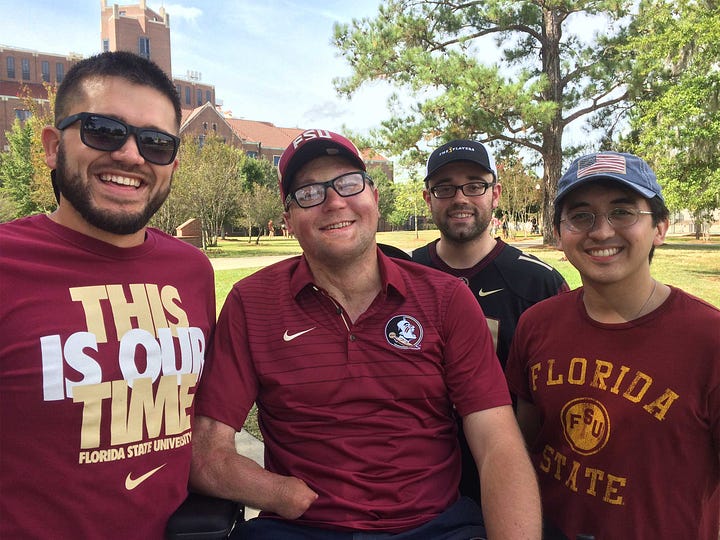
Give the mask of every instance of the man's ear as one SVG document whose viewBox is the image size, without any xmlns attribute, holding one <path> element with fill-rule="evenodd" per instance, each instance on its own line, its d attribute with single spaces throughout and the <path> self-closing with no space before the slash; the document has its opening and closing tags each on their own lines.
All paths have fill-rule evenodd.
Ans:
<svg viewBox="0 0 720 540">
<path fill-rule="evenodd" d="M 61 136 L 61 132 L 56 128 L 52 126 L 45 126 L 41 133 L 41 140 L 45 154 L 45 161 L 49 168 L 52 170 L 56 169 L 57 161 L 57 157 Z"/>
</svg>

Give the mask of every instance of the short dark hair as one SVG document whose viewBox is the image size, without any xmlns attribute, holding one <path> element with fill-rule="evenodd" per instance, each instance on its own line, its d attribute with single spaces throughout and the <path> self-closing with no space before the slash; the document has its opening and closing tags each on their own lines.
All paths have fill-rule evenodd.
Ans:
<svg viewBox="0 0 720 540">
<path fill-rule="evenodd" d="M 81 85 L 85 80 L 95 77 L 120 77 L 131 83 L 144 86 L 148 86 L 157 90 L 171 101 L 175 114 L 176 129 L 179 129 L 181 121 L 181 108 L 179 95 L 172 81 L 164 71 L 152 61 L 127 51 L 112 51 L 102 53 L 82 60 L 73 66 L 67 73 L 57 91 L 54 110 L 56 122 L 67 116 L 72 103 L 81 93 Z"/>
</svg>

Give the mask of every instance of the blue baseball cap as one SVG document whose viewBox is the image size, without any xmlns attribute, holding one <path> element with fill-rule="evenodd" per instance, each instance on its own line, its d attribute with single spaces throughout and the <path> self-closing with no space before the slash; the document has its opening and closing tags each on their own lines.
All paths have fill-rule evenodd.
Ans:
<svg viewBox="0 0 720 540">
<path fill-rule="evenodd" d="M 601 179 L 615 180 L 639 193 L 644 197 L 650 199 L 657 196 L 665 203 L 655 174 L 646 162 L 637 156 L 628 153 L 606 152 L 600 152 L 583 156 L 574 160 L 559 180 L 554 205 L 559 206 L 561 200 L 570 191 L 589 182 Z"/>
</svg>

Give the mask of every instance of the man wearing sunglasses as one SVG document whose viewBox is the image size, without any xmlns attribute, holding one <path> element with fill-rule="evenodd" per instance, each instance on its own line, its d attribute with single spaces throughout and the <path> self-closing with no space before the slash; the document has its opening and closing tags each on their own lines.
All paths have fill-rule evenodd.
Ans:
<svg viewBox="0 0 720 540">
<path fill-rule="evenodd" d="M 479 505 L 458 493 L 460 461 L 454 410 L 462 414 L 486 493 L 483 509 L 490 538 L 540 539 L 539 501 L 535 483 L 512 411 L 505 381 L 479 307 L 466 286 L 447 275 L 406 260 L 388 258 L 374 241 L 379 217 L 378 192 L 356 147 L 342 135 L 324 130 L 307 130 L 291 143 L 279 160 L 281 198 L 285 204 L 284 221 L 301 245 L 304 254 L 262 270 L 235 285 L 222 309 L 198 399 L 191 482 L 199 490 L 239 501 L 262 510 L 261 516 L 239 526 L 237 538 L 268 539 L 343 539 L 449 540 L 485 537 Z M 265 444 L 265 469 L 235 452 L 234 439 L 255 401 Z"/>
<path fill-rule="evenodd" d="M 520 319 L 508 358 L 507 375 L 511 390 L 518 395 L 517 415 L 539 475 L 545 515 L 555 522 L 569 539 L 585 533 L 599 540 L 623 538 L 642 540 L 669 538 L 718 540 L 720 505 L 720 310 L 674 287 L 657 282 L 649 270 L 654 248 L 662 244 L 668 229 L 668 209 L 654 173 L 645 161 L 631 154 L 600 152 L 575 159 L 560 180 L 555 201 L 554 226 L 566 257 L 579 272 L 583 287 L 544 301 L 528 309 Z"/>
<path fill-rule="evenodd" d="M 535 257 L 507 244 L 500 238 L 493 238 L 489 227 L 494 211 L 499 205 L 502 191 L 493 157 L 486 146 L 476 140 L 451 140 L 437 148 L 428 158 L 423 196 L 440 233 L 440 238 L 413 251 L 412 257 L 414 261 L 443 271 L 466 282 L 481 307 L 495 343 L 495 349 L 500 363 L 504 368 L 518 318 L 526 308 L 546 298 L 569 289 L 564 278 L 553 268 Z M 461 493 L 480 501 L 480 491 L 474 461 L 467 445 L 461 436 L 463 452 L 463 472 L 461 480 Z"/>
<path fill-rule="evenodd" d="M 146 225 L 168 195 L 177 160 L 180 106 L 174 85 L 158 66 L 131 53 L 113 51 L 82 60 L 69 70 L 57 92 L 55 104 L 56 124 L 43 129 L 42 140 L 59 204 L 50 215 L 35 215 L 1 225 L 0 313 L 0 538 L 146 538 L 163 539 L 167 519 L 187 496 L 194 391 L 204 363 L 204 353 L 215 321 L 214 280 L 211 265 L 199 250 Z"/>
</svg>

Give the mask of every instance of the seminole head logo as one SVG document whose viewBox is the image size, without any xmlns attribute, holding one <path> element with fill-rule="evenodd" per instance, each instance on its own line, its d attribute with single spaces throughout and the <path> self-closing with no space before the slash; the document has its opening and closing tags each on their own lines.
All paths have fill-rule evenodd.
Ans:
<svg viewBox="0 0 720 540">
<path fill-rule="evenodd" d="M 419 349 L 423 336 L 423 329 L 419 322 L 413 317 L 406 315 L 399 315 L 390 319 L 386 325 L 385 329 L 386 341 L 395 347 L 402 349 Z"/>
</svg>

